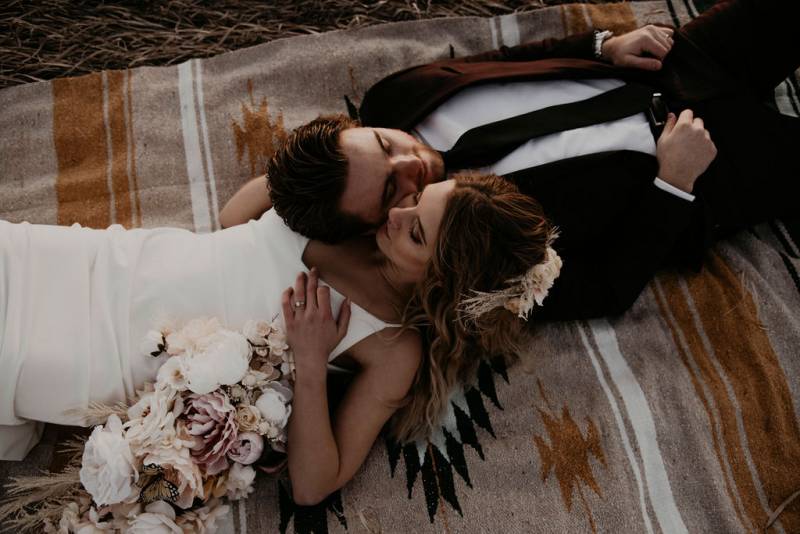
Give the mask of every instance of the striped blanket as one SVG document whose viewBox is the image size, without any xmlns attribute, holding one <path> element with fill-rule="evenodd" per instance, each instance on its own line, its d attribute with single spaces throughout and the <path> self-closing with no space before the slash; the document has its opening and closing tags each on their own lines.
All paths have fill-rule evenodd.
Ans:
<svg viewBox="0 0 800 534">
<path fill-rule="evenodd" d="M 481 367 L 477 386 L 453 398 L 444 427 L 428 442 L 403 447 L 380 440 L 353 481 L 318 507 L 295 507 L 283 481 L 264 478 L 248 501 L 236 504 L 222 529 L 229 532 L 744 532 L 762 531 L 772 516 L 800 485 L 800 220 L 786 220 L 755 227 L 715 246 L 701 274 L 659 273 L 629 312 L 620 318 L 549 325 L 541 330 L 517 367 Z M 218 210 L 244 181 L 259 173 L 287 131 L 321 113 L 353 110 L 370 84 L 402 67 L 446 57 L 452 49 L 458 55 L 601 27 L 623 31 L 648 22 L 684 24 L 711 2 L 661 0 L 629 3 L 566 5 L 489 19 L 463 18 L 401 23 L 282 40 L 173 67 L 112 71 L 9 88 L 0 94 L 0 217 L 10 220 L 103 227 L 116 222 L 129 227 L 179 226 L 203 232 L 219 229 Z M 24 464 L 0 463 L 0 479 L 48 466 L 56 436 L 52 428 Z M 783 113 L 800 115 L 800 88 L 796 76 L 776 89 L 775 102 Z M 800 532 L 800 499 L 789 504 L 770 529 L 782 533 Z"/>
</svg>

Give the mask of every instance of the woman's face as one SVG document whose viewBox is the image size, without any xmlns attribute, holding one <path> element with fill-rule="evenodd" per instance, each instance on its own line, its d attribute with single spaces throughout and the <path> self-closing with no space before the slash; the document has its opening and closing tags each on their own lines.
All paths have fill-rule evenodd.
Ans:
<svg viewBox="0 0 800 534">
<path fill-rule="evenodd" d="M 452 179 L 428 185 L 421 192 L 405 197 L 396 207 L 389 209 L 387 221 L 377 230 L 376 239 L 378 248 L 386 257 L 392 267 L 404 282 L 416 282 L 423 277 L 427 264 L 433 254 L 445 208 L 447 201 L 456 184 Z"/>
</svg>

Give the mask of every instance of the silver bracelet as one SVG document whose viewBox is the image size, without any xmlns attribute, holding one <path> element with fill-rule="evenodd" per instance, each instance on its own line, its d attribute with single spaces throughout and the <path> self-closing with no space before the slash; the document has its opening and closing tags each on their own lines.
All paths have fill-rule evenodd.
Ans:
<svg viewBox="0 0 800 534">
<path fill-rule="evenodd" d="M 603 59 L 602 46 L 606 40 L 614 35 L 612 31 L 608 30 L 601 31 L 597 30 L 594 33 L 594 57 L 597 59 Z"/>
</svg>

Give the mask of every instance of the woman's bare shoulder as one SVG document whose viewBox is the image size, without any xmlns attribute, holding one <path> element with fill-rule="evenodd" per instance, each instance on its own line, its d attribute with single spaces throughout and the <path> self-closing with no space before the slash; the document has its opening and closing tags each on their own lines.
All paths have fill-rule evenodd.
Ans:
<svg viewBox="0 0 800 534">
<path fill-rule="evenodd" d="M 388 400 L 396 401 L 405 397 L 413 382 L 423 357 L 423 350 L 421 338 L 418 332 L 411 330 L 401 331 L 397 328 L 387 328 L 364 339 L 354 346 L 349 351 L 361 366 L 361 372 L 367 373 L 381 382 L 383 386 L 381 396 Z"/>
</svg>

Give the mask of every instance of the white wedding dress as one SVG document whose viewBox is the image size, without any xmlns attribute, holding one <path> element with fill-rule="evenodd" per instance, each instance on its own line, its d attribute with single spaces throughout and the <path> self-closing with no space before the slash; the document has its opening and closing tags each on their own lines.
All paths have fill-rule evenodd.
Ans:
<svg viewBox="0 0 800 534">
<path fill-rule="evenodd" d="M 79 424 L 75 417 L 66 415 L 65 410 L 86 407 L 90 401 L 116 402 L 130 397 L 145 381 L 153 380 L 162 359 L 144 354 L 140 348 L 148 330 L 198 317 L 216 317 L 227 327 L 240 329 L 247 319 L 270 320 L 281 317 L 281 293 L 293 284 L 298 273 L 306 269 L 301 258 L 308 240 L 289 229 L 272 209 L 257 221 L 205 235 L 174 228 L 138 229 L 127 230 L 117 224 L 105 230 L 41 225 L 0 221 L 0 460 L 22 459 L 39 439 L 43 423 Z M 385 328 L 387 324 L 354 304 L 348 333 L 330 356 L 331 360 L 362 339 Z M 332 289 L 332 300 L 336 310 L 344 297 Z"/>
</svg>

